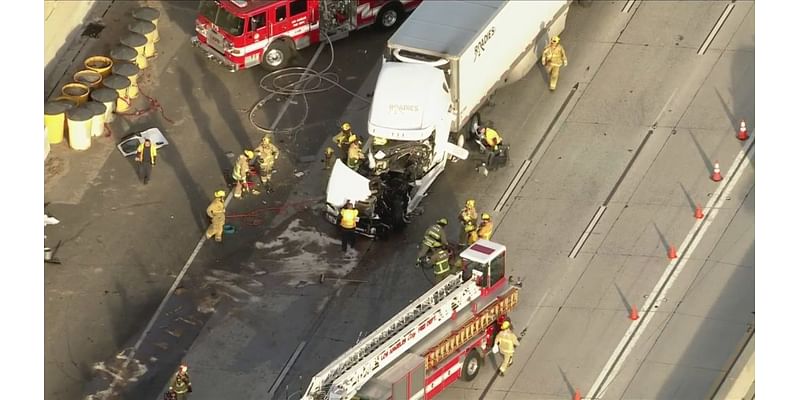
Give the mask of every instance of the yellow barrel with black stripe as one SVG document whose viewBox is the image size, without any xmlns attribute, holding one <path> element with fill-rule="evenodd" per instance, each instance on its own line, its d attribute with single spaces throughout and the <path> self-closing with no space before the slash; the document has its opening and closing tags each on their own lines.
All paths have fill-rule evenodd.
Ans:
<svg viewBox="0 0 800 400">
<path fill-rule="evenodd" d="M 144 51 L 144 55 L 148 58 L 152 58 L 155 54 L 155 44 L 154 37 L 156 29 L 155 25 L 150 22 L 136 19 L 127 26 L 129 31 L 143 35 L 147 40 Z"/>
<path fill-rule="evenodd" d="M 136 63 L 141 69 L 145 69 L 148 67 L 148 63 L 147 59 L 145 55 L 145 48 L 147 44 L 147 38 L 143 35 L 133 32 L 128 31 L 120 40 L 120 43 L 124 45 L 128 46 L 132 48 L 137 51 Z"/>
<path fill-rule="evenodd" d="M 130 80 L 126 77 L 115 74 L 113 74 L 106 78 L 103 83 L 105 87 L 115 90 L 118 95 L 116 103 L 115 112 L 120 113 L 127 111 L 130 107 L 130 101 L 127 92 L 130 85 Z"/>
<path fill-rule="evenodd" d="M 141 7 L 133 10 L 132 13 L 133 17 L 137 19 L 147 21 L 151 23 L 155 26 L 154 37 L 154 42 L 158 42 L 160 39 L 158 32 L 158 21 L 160 16 L 160 12 L 156 9 L 151 7 Z"/>
</svg>

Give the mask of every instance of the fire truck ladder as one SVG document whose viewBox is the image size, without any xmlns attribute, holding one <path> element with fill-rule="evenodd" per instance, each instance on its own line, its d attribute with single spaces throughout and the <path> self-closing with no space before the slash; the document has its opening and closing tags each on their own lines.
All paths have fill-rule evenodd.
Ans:
<svg viewBox="0 0 800 400">
<path fill-rule="evenodd" d="M 349 399 L 373 376 L 383 368 L 392 362 L 407 349 L 424 338 L 427 332 L 432 332 L 455 312 L 469 305 L 471 301 L 480 296 L 480 289 L 472 280 L 461 282 L 461 274 L 450 276 L 427 292 L 330 364 L 312 379 L 302 400 L 326 400 Z M 415 335 L 418 330 L 425 330 L 426 333 Z"/>
</svg>

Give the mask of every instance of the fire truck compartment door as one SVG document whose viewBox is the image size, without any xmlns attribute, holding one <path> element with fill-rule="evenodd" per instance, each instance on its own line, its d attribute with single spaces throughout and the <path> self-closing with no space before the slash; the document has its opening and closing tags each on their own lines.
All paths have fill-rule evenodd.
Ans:
<svg viewBox="0 0 800 400">
<path fill-rule="evenodd" d="M 365 384 L 357 394 L 363 398 L 376 399 L 409 400 L 423 399 L 425 374 L 424 365 L 424 358 L 414 353 L 407 353 L 387 368 Z"/>
</svg>

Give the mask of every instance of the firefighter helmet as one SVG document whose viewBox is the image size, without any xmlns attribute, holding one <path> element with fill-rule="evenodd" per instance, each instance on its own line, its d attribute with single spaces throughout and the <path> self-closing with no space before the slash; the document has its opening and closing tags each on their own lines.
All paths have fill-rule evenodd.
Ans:
<svg viewBox="0 0 800 400">
<path fill-rule="evenodd" d="M 507 320 L 503 322 L 501 326 L 501 330 L 505 330 L 510 328 L 510 322 Z"/>
<path fill-rule="evenodd" d="M 489 214 L 484 212 L 481 216 L 482 220 L 490 220 L 491 218 Z"/>
<path fill-rule="evenodd" d="M 437 221 L 437 224 L 444 226 L 446 226 L 448 224 L 448 220 L 446 218 L 442 218 Z"/>
<path fill-rule="evenodd" d="M 264 144 L 270 144 L 271 142 L 271 140 L 269 136 L 265 135 L 264 137 L 263 135 L 261 142 Z"/>
<path fill-rule="evenodd" d="M 244 150 L 244 154 L 248 159 L 252 159 L 254 156 L 254 152 L 250 150 Z"/>
<path fill-rule="evenodd" d="M 380 137 L 374 137 L 373 143 L 376 145 L 384 145 L 387 143 L 387 139 Z"/>
<path fill-rule="evenodd" d="M 551 43 L 555 44 L 559 44 L 560 42 L 560 37 L 558 35 L 551 37 Z"/>
<path fill-rule="evenodd" d="M 341 129 L 344 131 L 349 131 L 351 129 L 351 125 L 347 122 L 345 122 L 341 125 Z"/>
<path fill-rule="evenodd" d="M 465 204 L 466 207 L 469 208 L 474 208 L 475 206 L 475 200 L 473 199 L 468 199 Z"/>
<path fill-rule="evenodd" d="M 221 190 L 219 190 L 215 192 L 214 195 L 216 198 L 220 198 L 225 197 L 225 191 Z"/>
</svg>

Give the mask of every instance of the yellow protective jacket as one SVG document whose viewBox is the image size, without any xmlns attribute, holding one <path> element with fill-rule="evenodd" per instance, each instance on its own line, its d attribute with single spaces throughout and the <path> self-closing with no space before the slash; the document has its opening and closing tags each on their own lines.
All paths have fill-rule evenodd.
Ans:
<svg viewBox="0 0 800 400">
<path fill-rule="evenodd" d="M 220 222 L 218 221 L 224 222 L 225 216 L 225 211 L 223 199 L 219 198 L 215 198 L 208 207 L 206 211 L 208 216 L 213 221 Z"/>
<path fill-rule="evenodd" d="M 470 221 L 474 223 L 476 221 L 477 217 L 477 212 L 475 208 L 464 207 L 461 211 L 459 215 L 459 218 L 463 225 Z"/>
<path fill-rule="evenodd" d="M 340 211 L 341 217 L 340 226 L 347 229 L 352 229 L 356 227 L 357 220 L 358 216 L 358 209 L 343 209 Z"/>
<path fill-rule="evenodd" d="M 157 154 L 156 146 L 155 144 L 151 142 L 150 151 L 150 160 L 152 165 L 155 165 Z M 136 160 L 141 162 L 143 160 L 144 146 L 144 142 L 141 142 L 137 148 Z"/>
<path fill-rule="evenodd" d="M 497 131 L 491 128 L 486 128 L 485 137 L 486 142 L 489 146 L 493 147 L 498 145 L 503 142 L 502 141 L 502 137 L 497 133 Z"/>
<path fill-rule="evenodd" d="M 493 223 L 490 221 L 483 221 L 478 229 L 477 234 L 478 237 L 482 239 L 489 240 L 490 240 L 493 232 Z"/>
<path fill-rule="evenodd" d="M 233 169 L 232 176 L 234 180 L 239 181 L 244 181 L 246 177 L 249 170 L 249 164 L 245 155 L 241 155 L 237 160 L 235 165 Z"/>
<path fill-rule="evenodd" d="M 514 333 L 509 329 L 500 331 L 495 339 L 495 343 L 499 348 L 500 352 L 504 354 L 513 354 L 515 350 L 515 347 L 519 345 L 518 339 Z"/>
<path fill-rule="evenodd" d="M 542 64 L 546 66 L 549 64 L 555 66 L 567 66 L 567 57 L 564 49 L 561 44 L 554 45 L 556 46 L 549 45 L 545 49 L 542 56 Z"/>
</svg>

